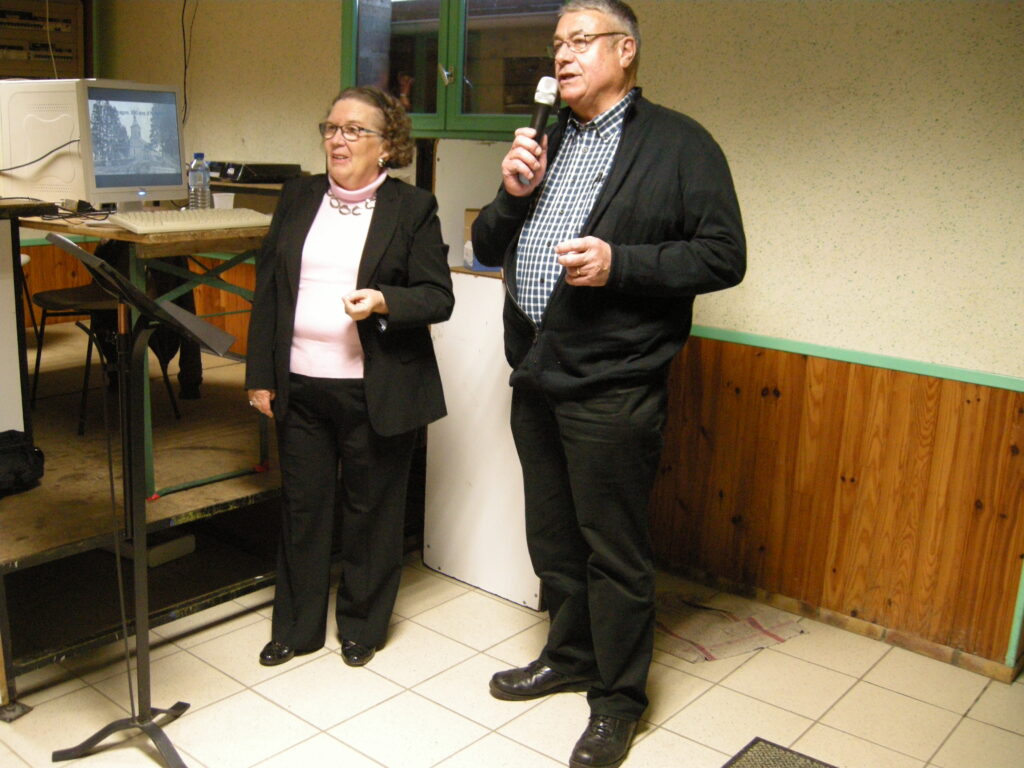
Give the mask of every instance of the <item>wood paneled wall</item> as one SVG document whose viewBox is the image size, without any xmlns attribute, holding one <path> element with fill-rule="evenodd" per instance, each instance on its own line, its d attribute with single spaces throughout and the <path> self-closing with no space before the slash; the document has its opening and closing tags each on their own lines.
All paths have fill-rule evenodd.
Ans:
<svg viewBox="0 0 1024 768">
<path fill-rule="evenodd" d="M 73 256 L 52 245 L 23 247 L 23 251 L 31 256 L 31 261 L 25 270 L 27 283 L 31 293 L 86 284 L 91 280 L 89 273 Z M 194 291 L 197 313 L 201 315 L 219 315 L 206 318 L 237 338 L 230 350 L 245 355 L 249 302 L 242 297 L 207 286 L 199 286 Z M 255 283 L 255 270 L 252 265 L 242 264 L 224 272 L 221 277 L 229 283 L 253 290 Z M 197 261 L 207 270 L 221 263 L 214 259 L 200 257 Z M 74 318 L 58 317 L 47 321 L 51 323 L 74 321 Z M 94 252 L 98 242 L 81 244 L 87 251 Z M 26 328 L 30 322 L 27 304 L 24 308 Z M 200 268 L 195 264 L 189 264 L 193 272 Z M 40 311 L 37 307 L 36 314 L 38 319 Z"/>
<path fill-rule="evenodd" d="M 659 561 L 668 567 L 702 574 L 800 601 L 805 606 L 856 618 L 949 648 L 1005 664 L 1024 550 L 1024 393 L 693 337 L 675 363 L 670 377 L 672 400 L 661 469 L 651 502 L 652 533 Z"/>
<path fill-rule="evenodd" d="M 246 338 L 248 330 L 250 302 L 240 296 L 208 286 L 199 286 L 194 291 L 196 303 L 197 315 L 219 315 L 204 318 L 234 336 L 236 340 L 231 348 L 232 352 L 244 355 L 246 351 Z M 227 282 L 253 291 L 255 286 L 255 267 L 249 264 L 242 264 L 225 271 L 221 276 Z M 212 259 L 200 258 L 196 260 L 207 269 L 212 268 L 221 262 Z M 197 271 L 197 266 L 191 265 L 192 271 Z M 233 313 L 224 315 L 219 313 Z"/>
</svg>

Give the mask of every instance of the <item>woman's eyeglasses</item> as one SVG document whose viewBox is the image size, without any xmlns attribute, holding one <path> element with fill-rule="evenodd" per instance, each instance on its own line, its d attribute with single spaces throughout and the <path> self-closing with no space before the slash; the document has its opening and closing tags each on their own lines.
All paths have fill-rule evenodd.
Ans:
<svg viewBox="0 0 1024 768">
<path fill-rule="evenodd" d="M 379 132 L 356 125 L 350 124 L 339 126 L 329 122 L 321 122 L 318 126 L 321 136 L 325 139 L 330 139 L 339 131 L 345 140 L 351 142 L 358 141 L 364 135 L 379 136 L 383 135 Z"/>
</svg>

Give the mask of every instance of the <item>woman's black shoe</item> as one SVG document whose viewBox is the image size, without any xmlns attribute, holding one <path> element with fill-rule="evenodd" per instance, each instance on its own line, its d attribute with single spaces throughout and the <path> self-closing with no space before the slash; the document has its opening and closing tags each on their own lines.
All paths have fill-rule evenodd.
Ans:
<svg viewBox="0 0 1024 768">
<path fill-rule="evenodd" d="M 282 643 L 275 641 L 271 641 L 264 646 L 259 655 L 259 663 L 264 666 L 275 666 L 289 661 L 296 654 L 294 649 Z"/>
<path fill-rule="evenodd" d="M 372 646 L 366 646 L 355 641 L 342 639 L 341 653 L 343 660 L 348 666 L 357 667 L 367 664 L 373 658 L 376 649 Z"/>
</svg>

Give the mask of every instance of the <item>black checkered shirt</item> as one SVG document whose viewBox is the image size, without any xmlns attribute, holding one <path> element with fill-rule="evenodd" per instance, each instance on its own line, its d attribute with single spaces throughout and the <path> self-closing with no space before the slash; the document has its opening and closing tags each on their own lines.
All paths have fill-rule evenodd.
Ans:
<svg viewBox="0 0 1024 768">
<path fill-rule="evenodd" d="M 557 261 L 553 246 L 579 235 L 608 176 L 621 137 L 625 113 L 639 93 L 635 88 L 613 107 L 584 125 L 570 115 L 557 156 L 549 167 L 539 195 L 535 199 L 520 236 L 516 251 L 517 264 L 516 271 L 519 303 L 524 312 L 537 323 L 541 321 L 551 293 L 564 268 Z"/>
</svg>

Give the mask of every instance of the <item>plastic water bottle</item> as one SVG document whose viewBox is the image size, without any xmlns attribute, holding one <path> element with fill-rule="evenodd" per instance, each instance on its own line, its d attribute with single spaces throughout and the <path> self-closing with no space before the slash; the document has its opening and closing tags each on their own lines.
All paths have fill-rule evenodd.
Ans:
<svg viewBox="0 0 1024 768">
<path fill-rule="evenodd" d="M 196 152 L 188 168 L 188 184 L 189 188 L 188 209 L 208 209 L 212 207 L 212 200 L 210 184 L 210 170 L 205 160 L 204 153 Z"/>
</svg>

